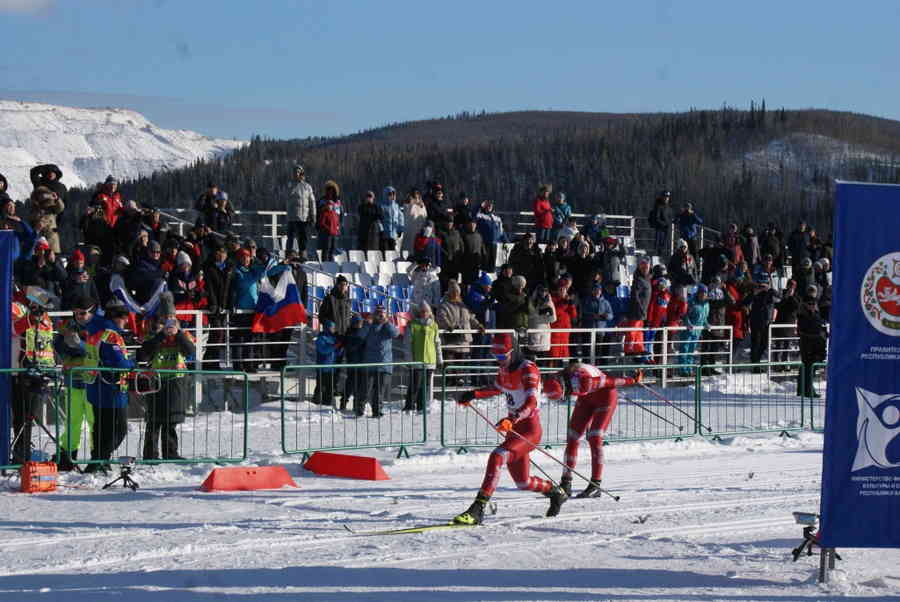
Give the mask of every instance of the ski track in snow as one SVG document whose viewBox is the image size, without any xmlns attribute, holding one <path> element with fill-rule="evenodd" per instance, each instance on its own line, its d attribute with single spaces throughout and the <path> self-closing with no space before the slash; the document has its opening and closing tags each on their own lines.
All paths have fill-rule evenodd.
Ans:
<svg viewBox="0 0 900 602">
<path fill-rule="evenodd" d="M 706 441 L 618 443 L 606 449 L 605 485 L 622 500 L 606 497 L 566 502 L 559 517 L 545 518 L 546 498 L 515 490 L 505 472 L 495 498 L 499 510 L 480 527 L 389 536 L 346 533 L 344 524 L 364 532 L 441 523 L 468 506 L 481 481 L 488 449 L 460 456 L 429 446 L 415 449 L 410 459 L 394 460 L 393 450 L 365 451 L 380 458 L 392 480 L 369 482 L 317 477 L 301 469 L 296 458 L 256 450 L 277 450 L 279 431 L 275 413 L 256 413 L 250 464 L 284 463 L 301 488 L 294 490 L 206 493 L 195 490 L 209 467 L 137 467 L 140 491 L 98 490 L 106 478 L 67 474 L 60 479 L 67 487 L 54 494 L 27 496 L 7 491 L 0 495 L 0 601 L 36 599 L 82 602 L 110 599 L 200 601 L 240 596 L 241 601 L 270 600 L 638 600 L 829 600 L 837 598 L 896 599 L 900 592 L 900 554 L 895 550 L 839 550 L 844 557 L 830 584 L 816 585 L 817 556 L 791 562 L 790 550 L 801 542 L 801 528 L 792 521 L 791 510 L 817 510 L 821 467 L 821 436 L 804 432 L 790 441 L 773 435 L 735 438 L 723 444 Z M 589 453 L 582 445 L 579 466 L 588 471 Z M 536 459 L 556 477 L 557 469 L 539 455 Z"/>
</svg>

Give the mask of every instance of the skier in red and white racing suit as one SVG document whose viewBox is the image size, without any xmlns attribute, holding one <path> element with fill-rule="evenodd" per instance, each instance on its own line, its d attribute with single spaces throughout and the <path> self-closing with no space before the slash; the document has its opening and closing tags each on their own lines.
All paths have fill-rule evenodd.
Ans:
<svg viewBox="0 0 900 602">
<path fill-rule="evenodd" d="M 580 439 L 586 434 L 591 453 L 591 480 L 586 489 L 575 497 L 581 498 L 599 496 L 603 467 L 603 439 L 617 406 L 618 398 L 616 387 L 637 385 L 641 382 L 642 374 L 639 370 L 633 378 L 617 378 L 608 375 L 593 365 L 573 360 L 554 378 L 548 379 L 545 386 L 545 393 L 548 399 L 555 401 L 563 399 L 565 394 L 577 397 L 577 402 L 570 418 L 565 455 L 566 468 L 559 484 L 571 496 L 572 470 L 576 466 Z"/>
<path fill-rule="evenodd" d="M 495 427 L 498 432 L 505 435 L 505 441 L 493 450 L 488 459 L 484 480 L 474 502 L 468 510 L 452 519 L 456 524 L 478 524 L 482 521 L 484 509 L 497 485 L 504 462 L 518 488 L 544 494 L 552 500 L 547 516 L 555 516 L 567 497 L 560 487 L 555 487 L 551 481 L 530 475 L 530 451 L 540 443 L 542 435 L 538 398 L 541 392 L 541 383 L 539 371 L 536 365 L 513 349 L 511 336 L 507 334 L 495 335 L 492 350 L 500 365 L 494 386 L 467 392 L 457 402 L 466 406 L 475 399 L 483 399 L 503 394 L 507 396 L 508 416 L 499 421 Z"/>
</svg>

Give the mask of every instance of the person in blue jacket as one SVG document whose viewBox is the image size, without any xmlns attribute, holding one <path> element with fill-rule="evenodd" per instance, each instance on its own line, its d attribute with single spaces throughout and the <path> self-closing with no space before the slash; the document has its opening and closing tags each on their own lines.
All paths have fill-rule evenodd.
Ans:
<svg viewBox="0 0 900 602">
<path fill-rule="evenodd" d="M 231 317 L 231 324 L 235 329 L 232 333 L 232 354 L 235 369 L 255 373 L 259 367 L 254 358 L 260 357 L 262 338 L 251 332 L 254 313 L 258 299 L 258 284 L 264 276 L 274 277 L 289 269 L 290 265 L 283 263 L 276 265 L 274 258 L 265 263 L 254 260 L 251 250 L 243 246 L 237 253 L 239 263 L 232 272 L 229 284 L 227 310 L 246 310 Z"/>
<path fill-rule="evenodd" d="M 405 216 L 396 199 L 396 189 L 392 186 L 388 186 L 384 188 L 382 197 L 378 204 L 381 208 L 382 218 L 381 217 L 382 227 L 380 245 L 380 250 L 383 252 L 387 250 L 396 250 L 398 242 L 405 231 Z"/>
<path fill-rule="evenodd" d="M 607 328 L 613 328 L 618 327 L 623 318 L 628 314 L 630 301 L 629 297 L 620 297 L 617 292 L 621 281 L 612 279 L 604 281 L 604 288 L 603 297 L 609 304 L 613 317 L 607 321 Z M 619 362 L 624 354 L 624 332 L 608 332 L 604 337 L 602 350 L 603 350 L 604 365 L 613 365 Z"/>
<path fill-rule="evenodd" d="M 365 339 L 363 354 L 365 363 L 380 364 L 366 369 L 366 388 L 368 395 L 359 399 L 354 399 L 354 408 L 356 416 L 364 416 L 366 400 L 371 404 L 373 418 L 378 418 L 382 416 L 382 401 L 389 398 L 393 368 L 390 364 L 393 360 L 392 346 L 393 340 L 399 336 L 399 329 L 388 321 L 385 306 L 379 305 L 369 319 L 370 323 L 364 327 Z"/>
<path fill-rule="evenodd" d="M 675 221 L 680 237 L 688 243 L 690 255 L 696 256 L 699 248 L 700 233 L 702 228 L 703 220 L 696 214 L 692 203 L 686 202 L 681 212 L 676 216 Z"/>
<path fill-rule="evenodd" d="M 326 319 L 322 324 L 322 329 L 315 341 L 316 355 L 317 374 L 317 382 L 313 397 L 313 403 L 328 406 L 333 405 L 335 396 L 335 382 L 337 374 L 334 368 L 324 368 L 320 366 L 332 366 L 337 363 L 342 353 L 342 346 L 335 332 L 335 323 Z"/>
<path fill-rule="evenodd" d="M 127 380 L 127 373 L 134 369 L 135 364 L 127 355 L 123 334 L 129 315 L 127 307 L 115 297 L 106 306 L 103 321 L 93 334 L 89 334 L 86 343 L 86 355 L 83 365 L 87 367 L 97 367 L 116 370 L 89 371 L 84 374 L 88 402 L 92 405 L 95 422 L 92 434 L 93 448 L 90 460 L 102 462 L 90 464 L 83 472 L 89 473 L 107 469 L 103 461 L 108 464 L 112 454 L 121 444 L 127 433 L 127 407 L 129 402 Z"/>
<path fill-rule="evenodd" d="M 477 222 L 477 230 L 481 235 L 487 252 L 482 269 L 489 273 L 495 273 L 497 265 L 497 257 L 498 245 L 508 242 L 508 238 L 504 231 L 502 218 L 494 212 L 494 205 L 492 200 L 486 200 L 482 202 L 480 210 L 476 214 L 475 218 Z"/>
</svg>

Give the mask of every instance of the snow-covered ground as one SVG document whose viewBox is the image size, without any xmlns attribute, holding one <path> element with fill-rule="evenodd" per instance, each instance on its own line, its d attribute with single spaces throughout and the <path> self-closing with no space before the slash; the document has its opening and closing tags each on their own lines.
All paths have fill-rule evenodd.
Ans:
<svg viewBox="0 0 900 602">
<path fill-rule="evenodd" d="M 363 531 L 443 522 L 469 505 L 481 481 L 487 450 L 458 455 L 433 443 L 412 449 L 411 458 L 394 459 L 397 449 L 363 451 L 380 459 L 392 480 L 368 482 L 316 476 L 302 469 L 299 457 L 280 455 L 280 406 L 268 402 L 251 412 L 250 464 L 284 464 L 300 488 L 249 492 L 201 492 L 198 487 L 213 466 L 138 466 L 139 491 L 99 488 L 112 477 L 66 474 L 57 493 L 30 496 L 12 491 L 17 479 L 12 476 L 0 496 L 0 600 L 64 600 L 71 602 L 106 600 L 214 600 L 232 596 L 244 600 L 780 600 L 823 600 L 846 597 L 892 600 L 900 596 L 900 552 L 893 550 L 838 550 L 844 556 L 828 585 L 816 584 L 817 556 L 791 563 L 791 549 L 800 543 L 801 527 L 793 523 L 792 510 L 818 511 L 822 437 L 816 434 L 740 436 L 715 442 L 697 437 L 680 441 L 616 443 L 607 447 L 605 485 L 622 497 L 569 501 L 558 518 L 544 518 L 547 499 L 516 490 L 505 473 L 495 498 L 499 510 L 480 527 L 409 535 L 355 537 L 343 525 Z M 560 469 L 545 457 L 532 457 L 556 478 Z M 589 471 L 587 446 L 582 445 L 580 467 Z"/>
<path fill-rule="evenodd" d="M 27 102 L 0 100 L 0 168 L 9 181 L 9 195 L 18 200 L 26 198 L 32 189 L 28 171 L 37 164 L 56 163 L 63 172 L 62 182 L 68 186 L 91 186 L 111 174 L 121 179 L 150 174 L 154 171 L 182 167 L 200 158 L 216 157 L 242 146 L 244 141 L 213 139 L 188 130 L 168 130 L 158 127 L 135 111 L 114 108 L 86 109 Z"/>
</svg>

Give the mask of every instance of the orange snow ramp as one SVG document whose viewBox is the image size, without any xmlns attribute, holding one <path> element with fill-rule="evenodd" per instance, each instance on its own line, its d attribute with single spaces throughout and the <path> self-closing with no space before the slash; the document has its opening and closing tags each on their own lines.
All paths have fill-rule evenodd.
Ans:
<svg viewBox="0 0 900 602">
<path fill-rule="evenodd" d="M 278 489 L 286 486 L 293 487 L 298 487 L 283 466 L 249 467 L 231 467 L 217 468 L 212 471 L 200 487 L 204 491 L 243 491 L 269 489 Z"/>
<path fill-rule="evenodd" d="M 389 480 L 390 478 L 385 472 L 377 459 L 371 457 L 321 452 L 316 451 L 303 466 L 308 470 L 317 474 L 350 478 L 364 480 Z"/>
</svg>

